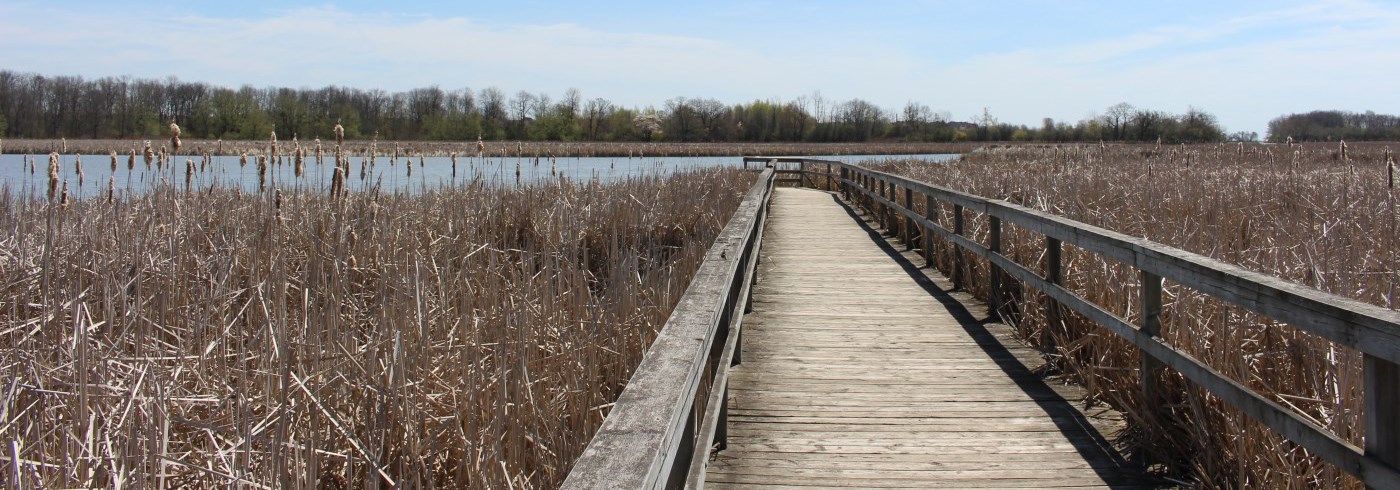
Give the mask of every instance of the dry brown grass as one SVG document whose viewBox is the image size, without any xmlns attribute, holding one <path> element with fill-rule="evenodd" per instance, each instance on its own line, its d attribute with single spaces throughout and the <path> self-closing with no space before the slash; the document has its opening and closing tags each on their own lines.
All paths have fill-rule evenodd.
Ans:
<svg viewBox="0 0 1400 490">
<path fill-rule="evenodd" d="M 1379 144 L 1351 144 L 1344 155 L 1338 144 L 1298 145 L 1213 145 L 1174 147 L 1098 145 L 991 148 L 974 152 L 955 164 L 891 163 L 873 167 L 954 189 L 1013 202 L 1195 252 L 1326 291 L 1393 309 L 1400 275 L 1400 242 L 1397 238 L 1396 192 L 1388 187 L 1386 148 Z M 1192 476 L 1206 487 L 1359 488 L 1359 483 L 1173 374 L 1166 385 L 1173 395 L 1156 414 L 1140 409 L 1136 353 L 1131 345 L 1073 315 L 1061 325 L 1046 325 L 1043 296 L 1031 289 L 1009 283 L 1003 296 L 1014 300 L 1001 312 L 1034 344 L 1046 330 L 1057 346 L 1049 358 L 1059 371 L 1089 387 L 1096 398 L 1126 411 L 1133 425 L 1130 436 L 1151 449 L 1177 473 Z M 1204 362 L 1357 445 L 1361 443 L 1361 364 L 1359 353 L 1167 282 L 1162 319 L 1165 339 Z M 1139 282 L 1134 269 L 1066 245 L 1064 258 L 1067 287 L 1118 315 L 1136 322 Z M 1034 270 L 1042 270 L 1044 238 L 1010 226 L 1002 236 L 1006 255 Z M 986 267 L 980 264 L 969 272 L 967 283 L 976 294 L 987 297 Z M 985 241 L 985 218 L 969 215 L 969 231 Z M 939 257 L 941 270 L 950 271 L 951 255 Z"/>
<path fill-rule="evenodd" d="M 506 189 L 479 182 L 412 195 L 355 191 L 336 200 L 324 193 L 286 189 L 250 194 L 216 187 L 189 192 L 168 183 L 142 195 L 79 201 L 66 207 L 0 190 L 0 448 L 0 482 L 16 487 L 365 487 L 385 484 L 473 488 L 546 487 L 559 483 L 604 416 L 753 177 L 735 170 L 705 170 L 664 178 L 635 178 L 609 184 L 566 181 Z"/>
</svg>

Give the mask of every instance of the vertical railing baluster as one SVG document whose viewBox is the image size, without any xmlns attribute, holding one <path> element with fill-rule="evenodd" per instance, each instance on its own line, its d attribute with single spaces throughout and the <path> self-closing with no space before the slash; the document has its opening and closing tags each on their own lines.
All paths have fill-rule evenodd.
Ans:
<svg viewBox="0 0 1400 490">
<path fill-rule="evenodd" d="M 924 258 L 928 267 L 932 270 L 936 270 L 935 232 L 931 227 L 923 229 L 923 242 Z M 935 225 L 939 224 L 936 212 L 938 204 L 931 194 L 925 194 L 925 218 L 928 219 L 931 225 Z"/>
<path fill-rule="evenodd" d="M 1001 219 L 995 216 L 989 216 L 989 239 L 988 243 L 989 255 L 988 265 L 989 283 L 989 318 L 1000 319 L 1000 312 L 1003 306 L 1002 301 L 1002 268 L 990 259 L 1000 254 L 1002 246 L 1001 234 L 1002 230 Z"/>
<path fill-rule="evenodd" d="M 913 233 L 915 232 L 914 219 L 912 216 L 914 210 L 913 199 L 913 190 L 907 186 L 904 189 L 904 206 L 909 212 L 904 214 L 904 221 L 903 240 L 907 250 L 915 249 L 913 241 Z"/>
<path fill-rule="evenodd" d="M 963 273 L 964 267 L 964 256 L 959 245 L 955 243 L 950 249 L 953 254 L 953 276 L 952 278 L 955 289 L 964 289 Z M 963 206 L 955 204 L 953 208 L 953 216 L 954 234 L 961 237 L 964 233 L 964 217 Z"/>
<path fill-rule="evenodd" d="M 1062 285 L 1063 281 L 1062 264 L 1062 240 L 1046 236 L 1046 254 L 1045 279 L 1050 283 L 1056 285 Z M 1056 300 L 1046 297 L 1046 325 L 1042 331 L 1040 342 L 1044 349 L 1053 350 L 1055 346 L 1055 338 L 1052 332 L 1061 327 L 1060 306 Z"/>
<path fill-rule="evenodd" d="M 1158 275 L 1145 271 L 1141 271 L 1141 306 L 1142 315 L 1140 326 L 1143 333 L 1155 338 L 1160 338 L 1161 334 L 1160 314 L 1162 307 L 1162 289 L 1163 279 Z M 1140 361 L 1141 393 L 1142 399 L 1140 403 L 1142 412 L 1150 417 L 1157 412 L 1160 401 L 1160 375 L 1163 368 L 1161 362 L 1139 349 Z M 1155 460 L 1154 454 L 1143 454 L 1143 464 L 1149 464 Z"/>
<path fill-rule="evenodd" d="M 1364 380 L 1365 454 L 1376 458 L 1395 468 L 1400 468 L 1400 406 L 1400 365 L 1366 353 L 1363 360 Z M 1381 488 L 1369 485 L 1368 488 Z"/>
</svg>

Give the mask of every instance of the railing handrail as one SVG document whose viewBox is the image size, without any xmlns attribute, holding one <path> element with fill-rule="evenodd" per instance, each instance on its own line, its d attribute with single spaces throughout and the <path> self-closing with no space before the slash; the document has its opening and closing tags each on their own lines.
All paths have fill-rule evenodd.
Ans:
<svg viewBox="0 0 1400 490">
<path fill-rule="evenodd" d="M 1400 337 L 1400 312 L 1331 294 L 1141 238 L 1137 238 L 1011 203 L 960 192 L 904 177 L 841 162 L 785 157 L 744 157 L 744 162 L 800 163 L 804 174 L 820 175 L 839 183 L 848 200 L 853 192 L 863 195 L 872 208 L 875 204 L 903 216 L 907 223 L 935 233 L 990 262 L 994 278 L 1000 272 L 1017 279 L 1131 342 L 1144 354 L 1144 374 L 1153 366 L 1164 365 L 1292 441 L 1375 488 L 1400 488 Z M 1364 451 L 1161 340 L 1159 336 L 1160 287 L 1163 277 L 1220 300 L 1290 324 L 1306 332 L 1362 352 L 1365 357 L 1365 447 Z M 1047 256 L 1058 259 L 1060 243 L 1067 243 L 1138 269 L 1144 281 L 1143 325 L 1139 328 L 1060 285 L 1059 263 L 1047 266 L 1045 277 L 1000 254 L 1000 227 L 1003 220 L 1047 237 Z M 954 205 L 956 230 L 950 230 L 912 210 L 912 194 L 916 192 L 930 199 Z M 962 235 L 961 220 L 964 209 L 986 214 L 992 227 L 990 245 L 983 245 Z M 839 174 L 804 170 L 808 164 L 825 164 Z M 903 187 L 905 204 L 901 205 L 894 186 Z M 1144 391 L 1152 383 L 1145 374 Z"/>
<path fill-rule="evenodd" d="M 685 484 L 698 445 L 705 454 L 714 435 L 700 428 L 716 429 L 715 419 L 725 412 L 724 379 L 729 359 L 737 354 L 737 329 L 747 302 L 775 173 L 770 169 L 764 169 L 710 249 L 691 282 L 601 426 L 568 475 L 563 488 L 676 488 Z M 714 379 L 708 402 L 696 398 L 707 375 Z M 698 408 L 704 409 L 708 423 L 697 420 Z"/>
</svg>

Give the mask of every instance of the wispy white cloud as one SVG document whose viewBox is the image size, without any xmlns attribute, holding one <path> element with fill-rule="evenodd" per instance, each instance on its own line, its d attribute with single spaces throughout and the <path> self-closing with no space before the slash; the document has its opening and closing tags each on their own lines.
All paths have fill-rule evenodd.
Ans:
<svg viewBox="0 0 1400 490">
<path fill-rule="evenodd" d="M 975 114 L 988 104 L 1006 120 L 1028 122 L 1046 116 L 1073 120 L 1086 116 L 1085 112 L 1125 101 L 1149 108 L 1183 112 L 1189 104 L 1215 112 L 1230 129 L 1261 131 L 1269 119 L 1287 112 L 1329 108 L 1400 112 L 1400 99 L 1391 95 L 1395 81 L 1400 77 L 1400 7 L 1355 0 L 1327 0 L 1301 7 L 1260 13 L 1194 26 L 1164 25 L 1142 34 L 1070 45 L 1040 47 L 974 56 L 964 62 L 924 73 L 925 80 L 938 82 L 959 93 L 995 90 L 997 95 L 952 109 L 955 115 Z"/>
<path fill-rule="evenodd" d="M 962 117 L 978 115 L 984 106 L 1005 121 L 1034 124 L 1042 116 L 1074 120 L 1120 101 L 1176 112 L 1193 105 L 1215 112 L 1230 129 L 1260 130 L 1268 119 L 1286 112 L 1326 108 L 1400 112 L 1400 99 L 1389 95 L 1400 70 L 1400 6 L 1367 0 L 1318 0 L 1311 3 L 1186 24 L 1169 19 L 1133 34 L 1094 38 L 1076 34 L 1071 44 L 1049 37 L 1012 43 L 1008 49 L 987 50 L 977 38 L 940 36 L 935 29 L 910 29 L 912 37 L 874 41 L 844 34 L 840 28 L 793 28 L 747 31 L 739 38 L 698 28 L 679 33 L 649 30 L 646 25 L 605 29 L 581 22 L 491 24 L 465 16 L 432 16 L 350 11 L 324 5 L 223 18 L 204 15 L 153 16 L 115 6 L 74 8 L 61 3 L 0 2 L 0 56 L 6 68 L 50 74 L 173 76 L 223 85 L 346 86 L 399 90 L 430 85 L 557 92 L 571 86 L 625 105 L 658 104 L 673 96 L 707 96 L 734 103 L 755 98 L 793 97 L 819 89 L 830 99 L 864 98 L 893 110 L 913 99 Z"/>
</svg>

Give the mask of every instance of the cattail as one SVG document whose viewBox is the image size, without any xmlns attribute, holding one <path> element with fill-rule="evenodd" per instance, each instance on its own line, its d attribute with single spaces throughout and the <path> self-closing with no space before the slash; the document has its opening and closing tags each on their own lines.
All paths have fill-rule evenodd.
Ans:
<svg viewBox="0 0 1400 490">
<path fill-rule="evenodd" d="M 81 188 L 84 182 L 84 174 L 81 159 L 81 155 L 75 155 L 75 172 L 78 178 L 79 186 Z"/>
<path fill-rule="evenodd" d="M 1395 180 L 1397 168 L 1396 162 L 1393 156 L 1391 149 L 1388 146 L 1385 150 L 1385 157 L 1388 173 L 1388 188 L 1393 190 L 1395 187 Z"/>
<path fill-rule="evenodd" d="M 270 149 L 269 154 L 270 158 L 277 160 L 277 137 L 275 131 L 270 131 Z"/>
<path fill-rule="evenodd" d="M 1292 136 L 1288 136 L 1287 138 L 1287 142 L 1288 148 L 1291 152 L 1292 148 L 1293 150 L 1294 140 Z"/>
<path fill-rule="evenodd" d="M 484 154 L 485 145 L 480 134 L 478 136 L 477 142 L 478 158 L 481 158 Z"/>
<path fill-rule="evenodd" d="M 411 158 L 407 158 L 409 159 L 406 159 L 406 175 L 410 177 L 411 177 L 413 167 Z"/>
<path fill-rule="evenodd" d="M 1349 161 L 1348 146 L 1344 139 L 1339 141 L 1339 150 L 1340 156 L 1343 161 Z"/>
<path fill-rule="evenodd" d="M 257 156 L 257 161 L 259 177 L 259 191 L 263 193 L 266 189 L 267 165 L 267 156 Z"/>
<path fill-rule="evenodd" d="M 274 189 L 274 207 L 277 212 L 277 214 L 280 218 L 280 211 L 282 207 L 282 193 L 280 189 Z"/>
<path fill-rule="evenodd" d="M 49 186 L 47 196 L 50 201 L 53 201 L 58 190 L 59 166 L 59 154 L 55 152 L 49 154 L 49 162 L 47 170 L 49 181 Z"/>
<path fill-rule="evenodd" d="M 455 178 L 457 171 L 457 155 L 454 151 L 449 154 L 451 162 L 452 178 L 456 179 Z"/>
<path fill-rule="evenodd" d="M 222 146 L 222 140 L 221 138 L 216 141 L 216 147 L 215 154 L 218 155 L 223 155 Z"/>
<path fill-rule="evenodd" d="M 62 188 L 60 196 L 60 206 L 65 208 L 69 206 L 70 202 L 68 189 L 66 181 L 62 183 Z"/>
<path fill-rule="evenodd" d="M 338 199 L 340 196 L 344 186 L 345 174 L 344 170 L 338 163 L 334 169 L 330 191 L 332 199 Z"/>
<path fill-rule="evenodd" d="M 304 150 L 298 146 L 295 153 L 294 162 L 294 172 L 297 178 L 303 176 L 304 162 Z"/>
<path fill-rule="evenodd" d="M 318 137 L 315 140 L 315 154 L 316 164 L 319 166 L 323 164 L 323 150 L 321 141 Z"/>
<path fill-rule="evenodd" d="M 179 139 L 181 132 L 180 127 L 174 122 L 170 122 L 171 147 L 173 152 L 178 152 L 181 145 L 180 139 Z"/>
<path fill-rule="evenodd" d="M 516 184 L 519 185 L 521 178 L 521 167 L 518 159 L 515 168 L 515 172 Z"/>
<path fill-rule="evenodd" d="M 195 171 L 195 162 L 191 159 L 187 158 L 186 163 L 185 182 L 187 191 L 191 190 L 192 182 L 192 178 Z"/>
<path fill-rule="evenodd" d="M 337 145 L 343 145 L 344 133 L 344 128 L 341 123 L 341 119 L 338 119 L 337 122 L 333 128 L 333 132 L 336 138 Z"/>
<path fill-rule="evenodd" d="M 143 156 L 144 160 L 147 170 L 150 170 L 153 161 L 155 157 L 155 154 L 152 147 L 151 143 L 148 139 L 145 143 L 145 146 Z"/>
<path fill-rule="evenodd" d="M 156 167 L 158 171 L 163 170 L 163 166 L 168 160 L 170 154 L 169 153 L 166 145 L 162 145 L 159 150 L 156 161 Z"/>
<path fill-rule="evenodd" d="M 114 176 L 109 176 L 108 197 L 108 205 L 114 202 L 115 189 L 114 180 Z"/>
<path fill-rule="evenodd" d="M 246 151 L 241 153 L 239 161 L 240 165 L 240 167 L 245 167 L 248 162 L 248 155 Z"/>
<path fill-rule="evenodd" d="M 68 148 L 66 144 L 66 138 L 61 138 L 61 151 L 62 153 L 66 153 L 68 152 Z"/>
</svg>

